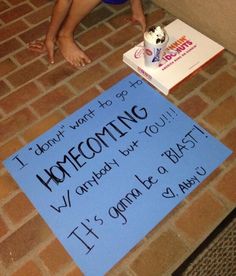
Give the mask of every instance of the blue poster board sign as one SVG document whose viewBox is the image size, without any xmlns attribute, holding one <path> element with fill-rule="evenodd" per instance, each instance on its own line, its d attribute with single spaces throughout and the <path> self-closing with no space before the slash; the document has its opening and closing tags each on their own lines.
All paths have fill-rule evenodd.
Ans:
<svg viewBox="0 0 236 276">
<path fill-rule="evenodd" d="M 230 155 L 231 151 L 185 114 L 153 89 L 136 75 L 131 74 L 85 106 L 65 119 L 45 133 L 4 161 L 5 166 L 51 228 L 76 263 L 86 275 L 103 275 L 126 254 L 178 204 Z"/>
</svg>

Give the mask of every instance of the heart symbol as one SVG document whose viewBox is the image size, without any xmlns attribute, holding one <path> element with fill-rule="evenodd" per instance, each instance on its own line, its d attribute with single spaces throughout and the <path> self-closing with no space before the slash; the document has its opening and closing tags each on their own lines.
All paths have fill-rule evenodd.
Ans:
<svg viewBox="0 0 236 276">
<path fill-rule="evenodd" d="M 174 198 L 176 196 L 172 190 L 170 189 L 172 188 L 167 187 L 166 189 L 162 194 L 163 197 L 168 198 Z"/>
</svg>

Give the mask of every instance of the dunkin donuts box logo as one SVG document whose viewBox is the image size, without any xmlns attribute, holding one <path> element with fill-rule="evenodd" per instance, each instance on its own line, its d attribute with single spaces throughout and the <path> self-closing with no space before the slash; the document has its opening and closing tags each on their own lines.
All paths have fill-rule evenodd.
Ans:
<svg viewBox="0 0 236 276">
<path fill-rule="evenodd" d="M 180 20 L 177 19 L 165 27 L 165 29 L 169 37 L 169 41 L 160 62 L 154 67 L 149 67 L 145 65 L 144 54 L 159 58 L 159 56 L 150 47 L 145 53 L 144 46 L 144 42 L 142 42 L 126 52 L 123 56 L 123 61 L 161 91 L 165 94 L 168 94 L 170 90 L 180 82 L 218 55 L 225 49 L 222 46 L 201 33 Z"/>
</svg>

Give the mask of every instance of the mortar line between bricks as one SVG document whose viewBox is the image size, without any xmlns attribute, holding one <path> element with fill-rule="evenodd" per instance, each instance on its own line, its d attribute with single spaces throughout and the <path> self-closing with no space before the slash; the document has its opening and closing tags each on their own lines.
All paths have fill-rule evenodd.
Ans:
<svg viewBox="0 0 236 276">
<path fill-rule="evenodd" d="M 4 0 L 7 4 L 9 7 L 9 9 L 15 7 L 13 4 L 10 4 L 12 3 L 7 0 Z"/>
<path fill-rule="evenodd" d="M 40 115 L 34 112 L 36 111 L 32 110 L 31 104 L 38 99 L 42 97 L 42 96 L 40 93 L 39 95 L 32 99 L 26 103 L 25 104 L 23 108 L 27 108 L 35 115 L 37 119 L 40 119 Z M 13 110 L 9 112 L 7 112 L 3 111 L 5 116 L 2 120 L 0 120 L 1 121 L 4 121 L 5 120 L 16 113 L 22 110 L 22 106 L 18 106 L 20 107 L 16 108 Z M 3 99 L 7 98 L 9 96 L 13 93 L 15 92 L 13 90 L 13 92 L 5 97 L 1 98 Z M 15 91 L 18 90 L 17 88 Z M 4 143 L 5 145 L 5 140 Z M 1 142 L 0 145 L 2 144 Z"/>
<path fill-rule="evenodd" d="M 46 5 L 50 5 L 50 3 L 47 3 L 43 5 L 39 8 L 35 7 L 32 3 L 31 1 L 24 1 L 23 4 L 24 2 L 31 6 L 34 12 L 37 10 L 39 10 L 43 7 L 48 6 Z M 27 16 L 32 12 L 28 13 L 26 13 L 28 14 L 24 16 Z"/>
<path fill-rule="evenodd" d="M 231 66 L 228 70 L 233 77 L 236 77 L 236 70 L 232 68 L 234 67 L 231 67 L 234 65 L 231 65 Z"/>
<path fill-rule="evenodd" d="M 34 256 L 34 261 L 35 263 L 43 274 L 43 275 L 47 276 L 48 274 L 48 270 L 41 259 L 38 254 Z"/>
<path fill-rule="evenodd" d="M 177 102 L 178 105 L 186 101 L 186 100 L 191 98 L 192 96 L 197 95 L 198 95 L 202 87 L 202 86 L 206 84 L 207 80 L 204 81 L 204 82 L 195 88 L 186 95 L 183 98 L 179 99 L 176 98 Z M 174 96 L 175 91 L 173 91 L 172 95 Z M 209 97 L 208 99 L 207 103 L 209 101 Z"/>
<path fill-rule="evenodd" d="M 58 276 L 62 276 L 66 275 L 66 271 L 67 273 L 71 266 L 72 263 L 73 265 L 73 260 L 71 260 L 71 261 L 64 265 L 64 267 L 60 268 L 60 270 L 53 275 Z"/>
<path fill-rule="evenodd" d="M 7 226 L 8 227 L 8 231 L 4 236 L 0 237 L 0 244 L 6 240 L 19 229 L 26 223 L 32 219 L 35 215 L 33 215 L 36 211 L 31 213 L 28 218 L 21 223 L 15 224 L 13 223 L 7 215 L 2 215 L 4 214 L 3 210 L 2 210 L 1 210 L 0 214 L 3 220 Z M 1 208 L 2 209 L 2 205 Z"/>
<path fill-rule="evenodd" d="M 207 127 L 208 128 L 214 133 L 216 134 L 214 135 L 217 139 L 221 140 L 221 137 L 224 137 L 225 132 L 228 130 L 228 133 L 233 127 L 234 129 L 236 119 L 234 119 L 231 123 L 226 125 L 223 129 L 219 130 L 216 128 L 212 126 L 206 121 L 202 119 L 202 121 Z"/>
<path fill-rule="evenodd" d="M 4 79 L 6 79 L 7 81 L 8 77 L 9 77 L 15 73 L 23 68 L 27 67 L 29 65 L 34 62 L 39 60 L 40 59 L 36 59 L 32 62 L 32 60 L 31 62 L 23 65 L 22 65 L 17 62 L 15 64 L 14 55 L 9 55 L 9 57 L 8 57 L 4 60 L 3 61 L 3 62 L 7 60 L 9 60 L 13 62 L 14 62 L 14 63 L 17 67 L 13 70 L 9 72 L 10 73 L 4 75 Z M 24 86 L 24 84 L 16 87 L 13 86 L 14 89 L 18 89 L 18 87 L 23 86 Z M 32 80 L 31 78 L 30 82 Z"/>
<path fill-rule="evenodd" d="M 15 18 L 15 19 L 8 22 L 4 22 L 3 20 L 3 25 L 5 25 L 9 23 L 10 25 L 10 23 L 14 23 L 18 20 L 23 20 L 25 24 L 26 22 L 27 26 L 29 26 L 28 21 L 25 21 L 25 17 L 26 17 L 32 13 L 33 12 L 35 12 L 35 10 L 32 10 L 32 11 L 25 14 L 19 17 Z M 24 3 L 20 3 L 19 5 L 14 6 L 14 9 L 20 7 L 21 5 L 26 3 L 26 2 L 22 2 Z M 28 5 L 32 7 L 31 3 L 27 1 L 27 3 Z M 8 11 L 3 11 L 5 12 L 1 13 L 1 15 L 5 13 L 6 12 Z M 1 18 L 0 20 L 2 21 Z"/>
<path fill-rule="evenodd" d="M 235 87 L 233 87 L 226 92 L 227 93 L 222 93 L 222 96 L 215 100 L 210 98 L 210 97 L 204 94 L 205 93 L 201 91 L 201 88 L 203 87 L 199 87 L 202 98 L 203 99 L 208 103 L 210 102 L 210 107 L 207 108 L 211 109 L 208 111 L 210 112 L 218 106 L 219 106 L 219 104 L 226 100 L 232 93 L 231 93 L 234 88 L 235 90 Z"/>
<path fill-rule="evenodd" d="M 220 133 L 218 137 L 219 137 L 219 141 L 220 139 L 221 141 L 225 138 L 227 134 L 231 132 L 231 130 L 233 130 L 236 126 L 236 121 L 235 123 L 236 118 L 230 125 L 231 126 L 226 128 L 228 129 L 224 129 L 224 131 Z"/>
<path fill-rule="evenodd" d="M 31 142 L 29 142 L 24 139 L 24 135 L 25 131 L 26 131 L 32 127 L 36 124 L 42 121 L 49 116 L 55 112 L 55 110 L 53 110 L 49 112 L 48 113 L 43 115 L 44 116 L 39 117 L 39 119 L 35 121 L 35 122 L 31 124 L 26 128 L 19 132 L 18 133 L 24 141 L 25 143 L 24 147 L 25 146 L 30 143 Z M 36 139 L 36 138 L 32 140 L 32 141 Z"/>
<path fill-rule="evenodd" d="M 12 73 L 18 69 L 21 65 L 17 60 L 15 57 L 15 55 L 10 55 L 8 59 L 12 60 L 12 62 L 18 67 L 12 71 L 10 72 Z"/>
<path fill-rule="evenodd" d="M 76 264 L 72 262 L 68 264 L 67 269 L 67 270 L 62 273 L 64 274 L 60 274 L 63 272 L 58 272 L 60 273 L 56 275 L 58 276 L 64 276 L 68 274 L 69 273 L 70 273 L 76 268 L 78 267 L 75 265 Z M 65 274 L 66 272 L 67 274 Z"/>
<path fill-rule="evenodd" d="M 16 54 L 22 50 L 24 49 L 25 45 L 23 45 L 22 41 L 17 37 L 11 37 L 11 38 L 2 43 L 0 43 L 0 45 L 5 43 L 11 40 L 12 39 L 16 39 L 21 45 L 21 47 L 13 51 L 8 54 L 3 56 L 3 57 L 0 58 L 0 62 L 1 62 L 7 59 L 7 58 L 12 56 Z"/>
<path fill-rule="evenodd" d="M 213 182 L 211 180 L 211 185 L 208 186 L 208 192 L 209 190 L 212 195 L 213 195 L 215 200 L 220 204 L 224 206 L 225 210 L 226 212 L 227 210 L 227 214 L 226 217 L 230 212 L 231 210 L 232 212 L 231 207 L 230 209 L 228 205 L 229 201 L 226 197 L 224 201 L 224 199 L 223 194 L 221 197 L 214 188 L 213 186 Z M 214 229 L 216 227 L 213 227 L 213 231 Z M 227 172 L 224 173 L 227 174 Z M 218 223 L 217 224 L 218 226 Z"/>
<path fill-rule="evenodd" d="M 226 127 L 222 129 L 218 135 L 218 137 L 220 140 L 225 136 L 225 132 L 227 133 L 231 130 L 236 126 L 236 117 L 233 121 L 232 119 L 232 122 L 226 126 Z"/>
<path fill-rule="evenodd" d="M 220 204 L 225 207 L 224 209 L 225 209 L 224 216 L 223 214 L 215 220 L 214 225 L 212 222 L 208 227 L 207 229 L 201 237 L 199 241 L 196 243 L 194 239 L 189 238 L 187 234 L 180 228 L 175 225 L 175 227 L 180 234 L 183 235 L 184 239 L 184 240 L 188 242 L 190 246 L 190 250 L 192 247 L 193 251 L 198 247 L 199 243 L 200 245 L 215 228 L 222 220 L 226 215 L 225 216 L 226 211 L 228 213 L 231 211 L 227 208 L 225 206 L 225 205 L 220 202 L 212 192 L 211 190 L 207 189 L 210 193 L 213 198 Z M 186 209 L 196 201 L 199 199 L 199 195 L 203 195 L 205 190 L 206 190 L 204 186 L 204 189 L 201 189 L 201 191 L 198 191 L 198 197 L 194 198 L 191 198 L 191 201 L 188 202 L 188 205 L 187 205 L 181 210 L 180 211 L 175 218 L 175 221 L 184 213 Z M 192 253 L 191 251 L 190 254 Z M 194 245 L 194 249 L 193 247 Z"/>
<path fill-rule="evenodd" d="M 22 191 L 20 190 L 18 185 L 16 186 L 19 188 L 14 191 L 9 194 L 11 195 L 9 195 L 3 199 L 1 199 L 0 204 L 0 209 L 1 207 L 0 211 L 0 215 L 3 211 L 2 208 L 5 204 L 9 202 L 17 195 Z M 8 172 L 6 169 L 6 173 L 8 174 Z"/>
<path fill-rule="evenodd" d="M 136 276 L 136 274 L 128 265 L 127 269 L 128 267 L 128 272 L 127 270 L 128 276 Z M 122 272 L 121 273 L 125 271 L 124 269 L 120 271 Z"/>
<path fill-rule="evenodd" d="M 210 186 L 209 190 L 213 193 L 215 197 L 225 208 L 229 213 L 227 215 L 234 209 L 234 206 L 232 202 L 230 202 L 230 200 L 221 193 L 220 193 L 216 190 L 214 186 Z"/>
<path fill-rule="evenodd" d="M 7 268 L 10 273 L 14 273 L 17 270 L 28 261 L 32 260 L 32 256 L 36 258 L 39 253 L 45 248 L 54 240 L 52 234 L 52 238 L 41 242 L 41 243 L 37 245 L 26 254 L 17 260 L 14 264 Z M 41 261 L 41 265 L 42 265 L 47 273 L 49 273 L 49 271 L 43 261 Z M 39 255 L 38 258 L 40 259 Z M 45 274 L 48 275 L 50 274 Z"/>
</svg>

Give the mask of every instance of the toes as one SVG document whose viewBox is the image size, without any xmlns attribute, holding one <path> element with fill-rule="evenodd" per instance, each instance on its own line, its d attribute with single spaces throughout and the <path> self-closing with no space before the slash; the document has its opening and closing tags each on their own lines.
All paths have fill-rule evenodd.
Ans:
<svg viewBox="0 0 236 276">
<path fill-rule="evenodd" d="M 91 62 L 92 61 L 88 58 L 80 57 L 79 58 L 77 57 L 73 58 L 74 57 L 70 58 L 67 58 L 67 60 L 73 67 L 78 68 L 86 66 L 87 64 Z"/>
<path fill-rule="evenodd" d="M 84 62 L 87 64 L 91 63 L 91 59 L 87 56 L 85 55 L 83 58 Z"/>
</svg>

